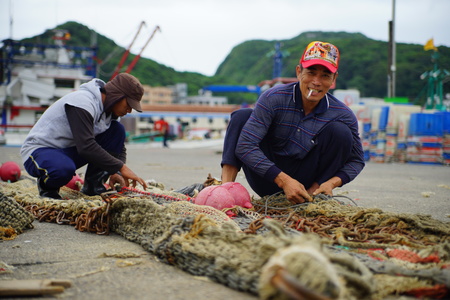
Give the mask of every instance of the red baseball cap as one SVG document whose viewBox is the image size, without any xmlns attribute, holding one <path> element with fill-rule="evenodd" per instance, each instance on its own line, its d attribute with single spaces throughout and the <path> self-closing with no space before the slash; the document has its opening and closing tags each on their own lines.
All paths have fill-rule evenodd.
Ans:
<svg viewBox="0 0 450 300">
<path fill-rule="evenodd" d="M 300 60 L 300 63 L 303 68 L 307 68 L 313 65 L 319 64 L 324 66 L 329 69 L 332 73 L 336 73 L 338 68 L 339 60 L 340 56 L 339 51 L 337 47 L 329 43 L 318 41 L 314 41 L 309 44 L 306 48 Z"/>
</svg>

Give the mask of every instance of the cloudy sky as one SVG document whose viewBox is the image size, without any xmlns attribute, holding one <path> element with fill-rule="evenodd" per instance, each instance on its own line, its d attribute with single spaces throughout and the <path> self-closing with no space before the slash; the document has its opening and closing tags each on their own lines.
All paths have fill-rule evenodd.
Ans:
<svg viewBox="0 0 450 300">
<path fill-rule="evenodd" d="M 134 54 L 139 52 L 156 27 L 160 25 L 161 31 L 157 33 L 141 55 L 181 71 L 192 71 L 212 76 L 219 65 L 233 48 L 242 42 L 255 39 L 272 40 L 290 39 L 306 31 L 336 31 L 359 32 L 372 39 L 388 41 L 388 23 L 393 17 L 393 0 L 207 0 L 55 0 L 0 0 L 0 41 L 7 38 L 20 39 L 36 35 L 67 21 L 75 21 L 85 25 L 114 41 L 125 48 L 130 44 L 142 21 L 146 24 L 131 50 Z M 395 24 L 395 38 L 397 42 L 405 43 L 424 44 L 433 37 L 435 46 L 450 46 L 450 0 L 396 0 Z"/>
</svg>

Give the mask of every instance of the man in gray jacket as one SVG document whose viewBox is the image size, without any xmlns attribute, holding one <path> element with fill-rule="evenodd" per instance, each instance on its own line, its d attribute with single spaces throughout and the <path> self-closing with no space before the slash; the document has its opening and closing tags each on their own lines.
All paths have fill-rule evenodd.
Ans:
<svg viewBox="0 0 450 300">
<path fill-rule="evenodd" d="M 125 131 L 124 126 L 117 120 L 133 110 L 142 112 L 140 103 L 143 93 L 143 87 L 137 78 L 127 73 L 120 73 L 106 84 L 101 80 L 96 78 L 80 86 L 79 90 L 73 92 L 61 98 L 48 108 L 31 130 L 21 148 L 21 154 L 25 169 L 32 176 L 37 178 L 37 183 L 40 195 L 46 197 L 60 199 L 59 189 L 70 181 L 75 174 L 76 170 L 88 163 L 84 185 L 81 191 L 88 195 L 97 195 L 106 191 L 104 184 L 109 177 L 110 186 L 117 184 L 121 186 L 128 186 L 131 182 L 135 187 L 137 182 L 146 188 L 146 184 L 144 180 L 136 175 L 126 164 Z"/>
</svg>

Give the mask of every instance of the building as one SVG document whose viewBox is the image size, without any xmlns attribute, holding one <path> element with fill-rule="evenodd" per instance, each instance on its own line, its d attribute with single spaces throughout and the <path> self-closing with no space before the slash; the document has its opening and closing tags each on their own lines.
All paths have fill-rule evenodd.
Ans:
<svg viewBox="0 0 450 300">
<path fill-rule="evenodd" d="M 152 87 L 148 85 L 143 85 L 144 91 L 144 93 L 141 101 L 142 105 L 165 105 L 172 104 L 174 99 L 174 92 L 172 88 L 168 87 Z"/>
<path fill-rule="evenodd" d="M 227 97 L 214 97 L 211 91 L 200 91 L 198 96 L 187 96 L 187 84 L 181 83 L 173 86 L 163 87 L 152 87 L 148 85 L 144 85 L 144 94 L 142 98 L 141 104 L 143 112 L 138 114 L 134 113 L 128 115 L 121 120 L 126 129 L 130 134 L 132 139 L 137 136 L 138 140 L 152 139 L 157 135 L 154 131 L 154 123 L 163 117 L 168 122 L 171 129 L 170 132 L 177 137 L 186 136 L 193 132 L 209 132 L 221 134 L 225 130 L 228 123 L 231 112 L 239 108 L 239 105 L 227 105 Z"/>
<path fill-rule="evenodd" d="M 204 91 L 200 93 L 198 94 L 200 95 L 193 96 L 189 96 L 183 99 L 180 99 L 179 102 L 181 104 L 195 105 L 208 106 L 219 106 L 226 105 L 227 103 L 227 97 L 221 97 L 213 96 L 212 92 L 210 91 Z"/>
</svg>

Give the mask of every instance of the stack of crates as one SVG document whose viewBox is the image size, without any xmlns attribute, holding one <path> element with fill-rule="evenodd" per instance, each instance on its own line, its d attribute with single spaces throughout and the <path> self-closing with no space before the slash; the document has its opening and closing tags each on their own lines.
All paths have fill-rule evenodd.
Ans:
<svg viewBox="0 0 450 300">
<path fill-rule="evenodd" d="M 364 154 L 364 159 L 371 162 L 384 163 L 398 162 L 403 163 L 412 163 L 443 164 L 450 165 L 450 112 L 442 112 L 428 111 L 422 112 L 422 108 L 417 105 L 386 103 L 369 103 L 365 105 L 350 105 L 358 119 L 359 128 Z"/>
<path fill-rule="evenodd" d="M 410 118 L 409 133 L 407 140 L 407 161 L 413 163 L 442 164 L 443 162 L 443 136 L 444 132 L 443 113 L 413 113 Z"/>
<path fill-rule="evenodd" d="M 385 162 L 395 162 L 399 160 L 398 155 L 398 150 L 397 152 L 398 147 L 397 138 L 397 133 L 395 132 L 387 131 L 386 134 L 386 141 L 385 158 Z"/>
<path fill-rule="evenodd" d="M 364 159 L 365 161 L 369 161 L 370 159 L 370 142 L 371 140 L 370 135 L 371 123 L 363 123 L 362 144 L 364 155 Z"/>
<path fill-rule="evenodd" d="M 394 104 L 389 104 L 378 107 L 372 110 L 372 126 L 370 136 L 370 160 L 376 162 L 384 162 L 388 163 L 395 162 L 407 162 L 407 143 L 408 131 L 410 119 L 410 115 L 421 111 L 421 107 L 416 105 Z"/>
<path fill-rule="evenodd" d="M 389 112 L 389 106 L 384 106 L 372 109 L 372 117 L 371 130 L 369 135 L 370 139 L 370 161 L 382 163 L 385 162 L 386 140 L 386 130 L 387 120 Z"/>
<path fill-rule="evenodd" d="M 443 134 L 443 163 L 446 165 L 450 165 L 450 112 L 444 112 L 443 115 L 443 121 L 444 125 Z"/>
<path fill-rule="evenodd" d="M 406 162 L 406 147 L 407 131 L 409 123 L 411 113 L 421 112 L 421 108 L 420 106 L 405 104 L 393 104 L 389 106 L 387 122 L 386 127 L 386 141 L 385 158 L 385 162 Z"/>
<path fill-rule="evenodd" d="M 380 125 L 382 121 L 385 126 L 385 162 L 389 162 L 388 163 L 396 161 L 398 128 L 397 111 L 396 106 L 392 105 L 386 108 L 385 115 L 381 114 Z"/>
<path fill-rule="evenodd" d="M 402 114 L 399 118 L 398 127 L 397 142 L 396 140 L 397 145 L 396 152 L 396 161 L 402 163 L 406 163 L 407 159 L 407 141 L 409 128 L 410 118 L 410 114 Z"/>
<path fill-rule="evenodd" d="M 359 105 L 353 104 L 349 106 L 355 114 L 358 120 L 358 127 L 361 140 L 364 154 L 364 160 L 369 162 L 370 158 L 370 146 L 371 136 L 370 138 L 371 130 L 371 121 L 370 110 L 368 106 L 364 105 Z"/>
</svg>

